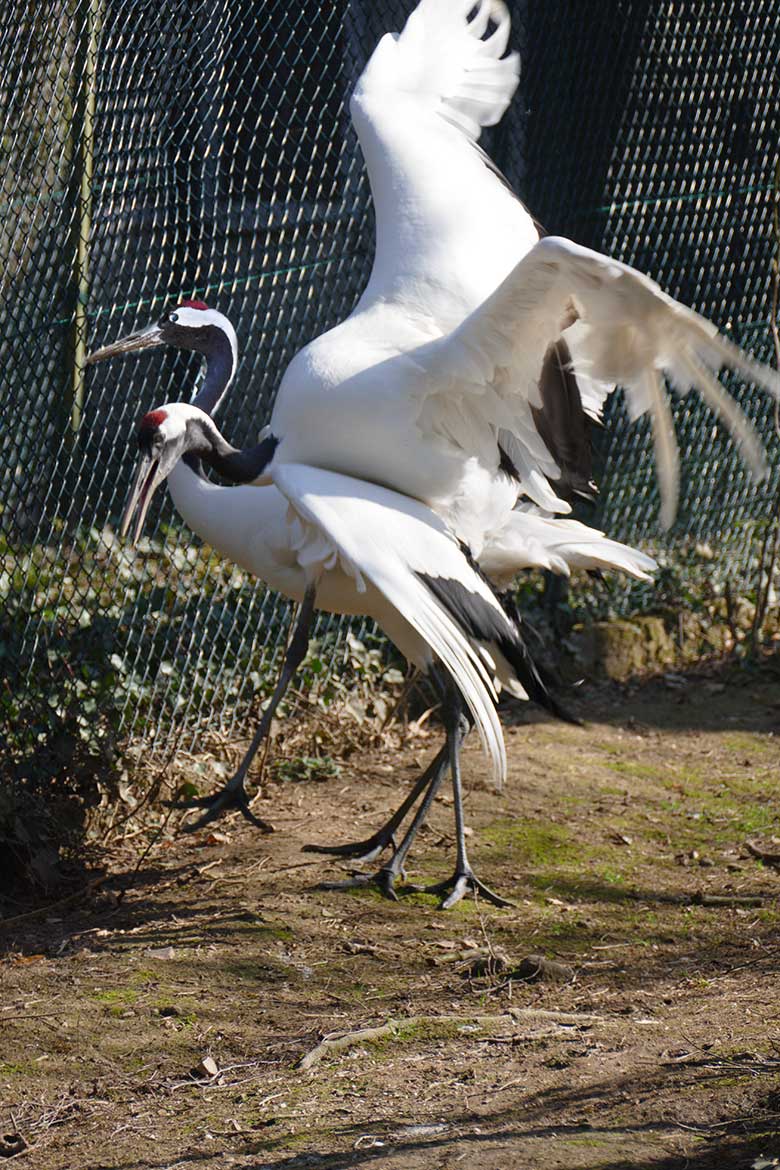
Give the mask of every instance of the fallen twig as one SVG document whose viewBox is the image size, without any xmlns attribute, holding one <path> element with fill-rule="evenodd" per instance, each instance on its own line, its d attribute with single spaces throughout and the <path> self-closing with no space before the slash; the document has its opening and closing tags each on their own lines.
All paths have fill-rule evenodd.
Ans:
<svg viewBox="0 0 780 1170">
<path fill-rule="evenodd" d="M 385 1024 L 350 1032 L 326 1036 L 317 1046 L 305 1054 L 297 1063 L 298 1069 L 307 1070 L 319 1063 L 327 1054 L 365 1043 L 387 1038 L 397 1039 L 403 1029 L 422 1027 L 434 1028 L 443 1025 L 455 1025 L 474 1027 L 516 1023 L 520 1019 L 553 1021 L 561 1026 L 576 1026 L 610 1022 L 608 1017 L 589 1014 L 530 1008 L 510 1008 L 506 1013 L 485 1015 L 418 1015 L 397 1019 L 390 1019 Z M 632 1023 L 650 1024 L 656 1021 L 641 1019 Z"/>
<path fill-rule="evenodd" d="M 394 1035 L 398 1026 L 398 1021 L 391 1020 L 386 1024 L 372 1028 L 364 1029 L 334 1037 L 325 1037 L 318 1045 L 303 1056 L 297 1063 L 297 1067 L 303 1070 L 308 1070 L 320 1061 L 327 1053 Z M 421 1022 L 424 1017 L 410 1017 L 407 1023 Z"/>
<path fill-rule="evenodd" d="M 764 961 L 776 958 L 780 951 L 773 949 L 755 958 L 725 969 L 707 977 L 711 980 L 721 978 L 728 976 L 734 973 L 754 966 Z"/>
<path fill-rule="evenodd" d="M 8 1021 L 22 1019 L 29 1020 L 57 1018 L 61 1018 L 67 1013 L 63 1012 L 43 1013 L 37 1013 L 31 1014 L 21 1013 L 10 1015 L 4 1015 L 0 1016 L 0 1023 L 4 1023 Z"/>
</svg>

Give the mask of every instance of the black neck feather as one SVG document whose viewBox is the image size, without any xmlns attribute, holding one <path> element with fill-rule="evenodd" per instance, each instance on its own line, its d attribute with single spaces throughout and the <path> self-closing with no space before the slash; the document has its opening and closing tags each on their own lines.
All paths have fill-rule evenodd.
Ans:
<svg viewBox="0 0 780 1170">
<path fill-rule="evenodd" d="M 224 479 L 233 484 L 250 483 L 260 477 L 272 459 L 279 440 L 272 434 L 256 445 L 245 449 L 237 449 L 225 440 L 215 423 L 209 418 L 199 418 L 188 422 L 187 464 L 198 471 L 194 461 L 205 463 Z"/>
<path fill-rule="evenodd" d="M 223 331 L 215 326 L 211 326 L 199 332 L 207 336 L 200 351 L 206 355 L 206 372 L 203 383 L 192 403 L 197 406 L 207 414 L 212 415 L 217 408 L 234 374 L 234 357 L 229 338 Z"/>
</svg>

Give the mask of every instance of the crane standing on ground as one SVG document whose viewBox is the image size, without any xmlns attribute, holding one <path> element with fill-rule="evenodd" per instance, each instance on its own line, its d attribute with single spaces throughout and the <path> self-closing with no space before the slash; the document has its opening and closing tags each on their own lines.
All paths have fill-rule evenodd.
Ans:
<svg viewBox="0 0 780 1170">
<path fill-rule="evenodd" d="M 376 255 L 368 286 L 349 318 L 299 351 L 284 375 L 266 435 L 252 454 L 232 453 L 234 478 L 276 485 L 299 513 L 307 510 L 336 549 L 344 534 L 316 503 L 316 481 L 300 479 L 297 468 L 321 470 L 394 491 L 428 506 L 460 544 L 467 561 L 505 572 L 522 563 L 523 514 L 529 503 L 550 514 L 570 512 L 569 495 L 591 485 L 586 419 L 597 418 L 615 384 L 623 385 L 632 416 L 650 412 L 662 495 L 662 524 L 672 523 L 678 496 L 678 455 L 663 376 L 682 394 L 694 387 L 730 430 L 756 477 L 766 473 L 763 451 L 753 429 L 714 375 L 725 363 L 780 398 L 780 378 L 719 335 L 715 325 L 676 302 L 635 269 L 561 238 L 540 239 L 537 226 L 477 143 L 482 126 L 497 123 L 515 92 L 519 74 L 518 55 L 506 52 L 510 19 L 503 0 L 421 0 L 400 35 L 383 37 L 359 80 L 350 106 L 369 172 L 376 211 Z M 476 620 L 460 581 L 427 573 L 426 588 L 464 630 Z M 230 806 L 244 789 L 236 776 L 208 802 L 212 811 Z M 294 642 L 307 636 L 312 608 L 304 604 Z M 153 326 L 125 348 L 161 343 Z M 170 343 L 203 350 L 181 334 Z M 183 326 L 182 313 L 205 311 L 189 306 L 168 323 Z M 159 469 L 151 468 L 148 488 L 159 482 Z M 452 894 L 464 885 L 456 869 Z"/>
</svg>

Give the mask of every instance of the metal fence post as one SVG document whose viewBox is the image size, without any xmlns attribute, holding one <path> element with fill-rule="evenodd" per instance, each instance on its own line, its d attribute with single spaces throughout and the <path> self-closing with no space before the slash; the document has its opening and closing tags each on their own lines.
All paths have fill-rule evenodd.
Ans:
<svg viewBox="0 0 780 1170">
<path fill-rule="evenodd" d="M 72 442 L 78 432 L 83 414 L 85 381 L 85 367 L 89 289 L 90 239 L 93 201 L 94 135 L 98 46 L 103 15 L 103 0 L 75 0 L 73 16 L 77 18 L 77 9 L 81 3 L 84 7 L 82 23 L 77 33 L 74 73 L 77 90 L 75 95 L 73 127 L 78 139 L 74 153 L 73 185 L 77 195 L 74 230 L 73 274 L 73 313 L 68 350 L 70 371 L 68 404 L 69 412 L 69 437 Z"/>
</svg>

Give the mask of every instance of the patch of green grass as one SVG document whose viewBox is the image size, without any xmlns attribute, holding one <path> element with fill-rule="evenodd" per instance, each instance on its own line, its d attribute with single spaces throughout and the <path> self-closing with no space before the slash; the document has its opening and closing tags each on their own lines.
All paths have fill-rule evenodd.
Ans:
<svg viewBox="0 0 780 1170">
<path fill-rule="evenodd" d="M 294 941 L 294 932 L 290 927 L 266 920 L 259 915 L 255 915 L 250 911 L 241 911 L 235 917 L 231 924 L 233 930 L 236 934 L 251 933 L 253 937 L 272 939 L 288 943 Z"/>
<path fill-rule="evenodd" d="M 38 1070 L 32 1062 L 26 1061 L 18 1062 L 0 1062 L 0 1077 L 20 1077 L 35 1076 Z"/>
<path fill-rule="evenodd" d="M 719 823 L 713 824 L 708 817 L 707 834 L 712 841 L 718 843 L 731 842 L 756 834 L 766 834 L 776 831 L 779 819 L 777 807 L 771 804 L 748 803 L 731 810 L 725 809 L 721 806 L 718 810 Z M 733 812 L 726 823 L 722 823 L 722 817 L 729 812 Z"/>
<path fill-rule="evenodd" d="M 347 889 L 341 892 L 339 896 L 346 896 L 360 900 L 364 900 L 381 903 L 386 901 L 385 897 L 377 887 L 372 885 L 368 885 Z M 404 904 L 428 904 L 429 898 L 425 895 L 416 893 L 404 897 Z"/>
<path fill-rule="evenodd" d="M 469 1021 L 465 1020 L 461 1023 L 454 1020 L 443 1020 L 405 1021 L 401 1020 L 396 1023 L 393 1036 L 378 1041 L 378 1045 L 383 1047 L 398 1043 L 424 1043 L 428 1041 L 454 1038 L 462 1034 Z"/>
<path fill-rule="evenodd" d="M 115 988 L 102 991 L 97 991 L 92 994 L 91 998 L 101 1003 L 114 1006 L 118 1005 L 122 1005 L 126 1006 L 136 1004 L 139 994 L 137 990 L 130 988 Z"/>
<path fill-rule="evenodd" d="M 282 782 L 303 781 L 325 781 L 339 776 L 341 771 L 339 764 L 329 755 L 322 756 L 300 756 L 278 759 L 271 764 L 271 771 L 275 778 Z"/>
<path fill-rule="evenodd" d="M 140 968 L 130 973 L 130 981 L 135 984 L 158 983 L 158 974 L 147 968 Z"/>
<path fill-rule="evenodd" d="M 492 844 L 497 852 L 510 853 L 515 857 L 537 865 L 570 860 L 583 854 L 567 829 L 554 823 L 534 821 L 529 819 L 502 818 L 481 830 L 481 837 Z"/>
<path fill-rule="evenodd" d="M 659 780 L 664 782 L 669 780 L 669 769 L 665 767 L 660 767 L 627 760 L 614 760 L 606 765 L 610 770 L 619 774 L 638 779 L 644 779 Z"/>
<path fill-rule="evenodd" d="M 568 1136 L 557 1134 L 556 1139 L 567 1145 L 573 1146 L 590 1147 L 602 1147 L 612 1145 L 615 1139 L 606 1137 L 584 1136 Z"/>
<path fill-rule="evenodd" d="M 766 735 L 762 733 L 730 733 L 723 737 L 721 741 L 726 748 L 733 751 L 743 753 L 768 753 L 774 745 L 774 741 L 768 741 Z"/>
<path fill-rule="evenodd" d="M 162 1019 L 170 1019 L 177 1028 L 188 1028 L 193 1026 L 198 1020 L 197 1012 L 192 1004 L 183 1005 L 181 1002 L 177 1002 L 177 997 L 172 995 L 158 997 L 152 1004 L 152 1008 Z M 166 1009 L 175 1009 L 175 1014 L 166 1014 Z"/>
<path fill-rule="evenodd" d="M 544 896 L 554 895 L 568 902 L 596 903 L 605 902 L 613 903 L 631 901 L 635 899 L 634 891 L 623 881 L 607 881 L 602 871 L 598 870 L 585 876 L 574 875 L 551 871 L 530 875 L 526 880 Z"/>
</svg>

